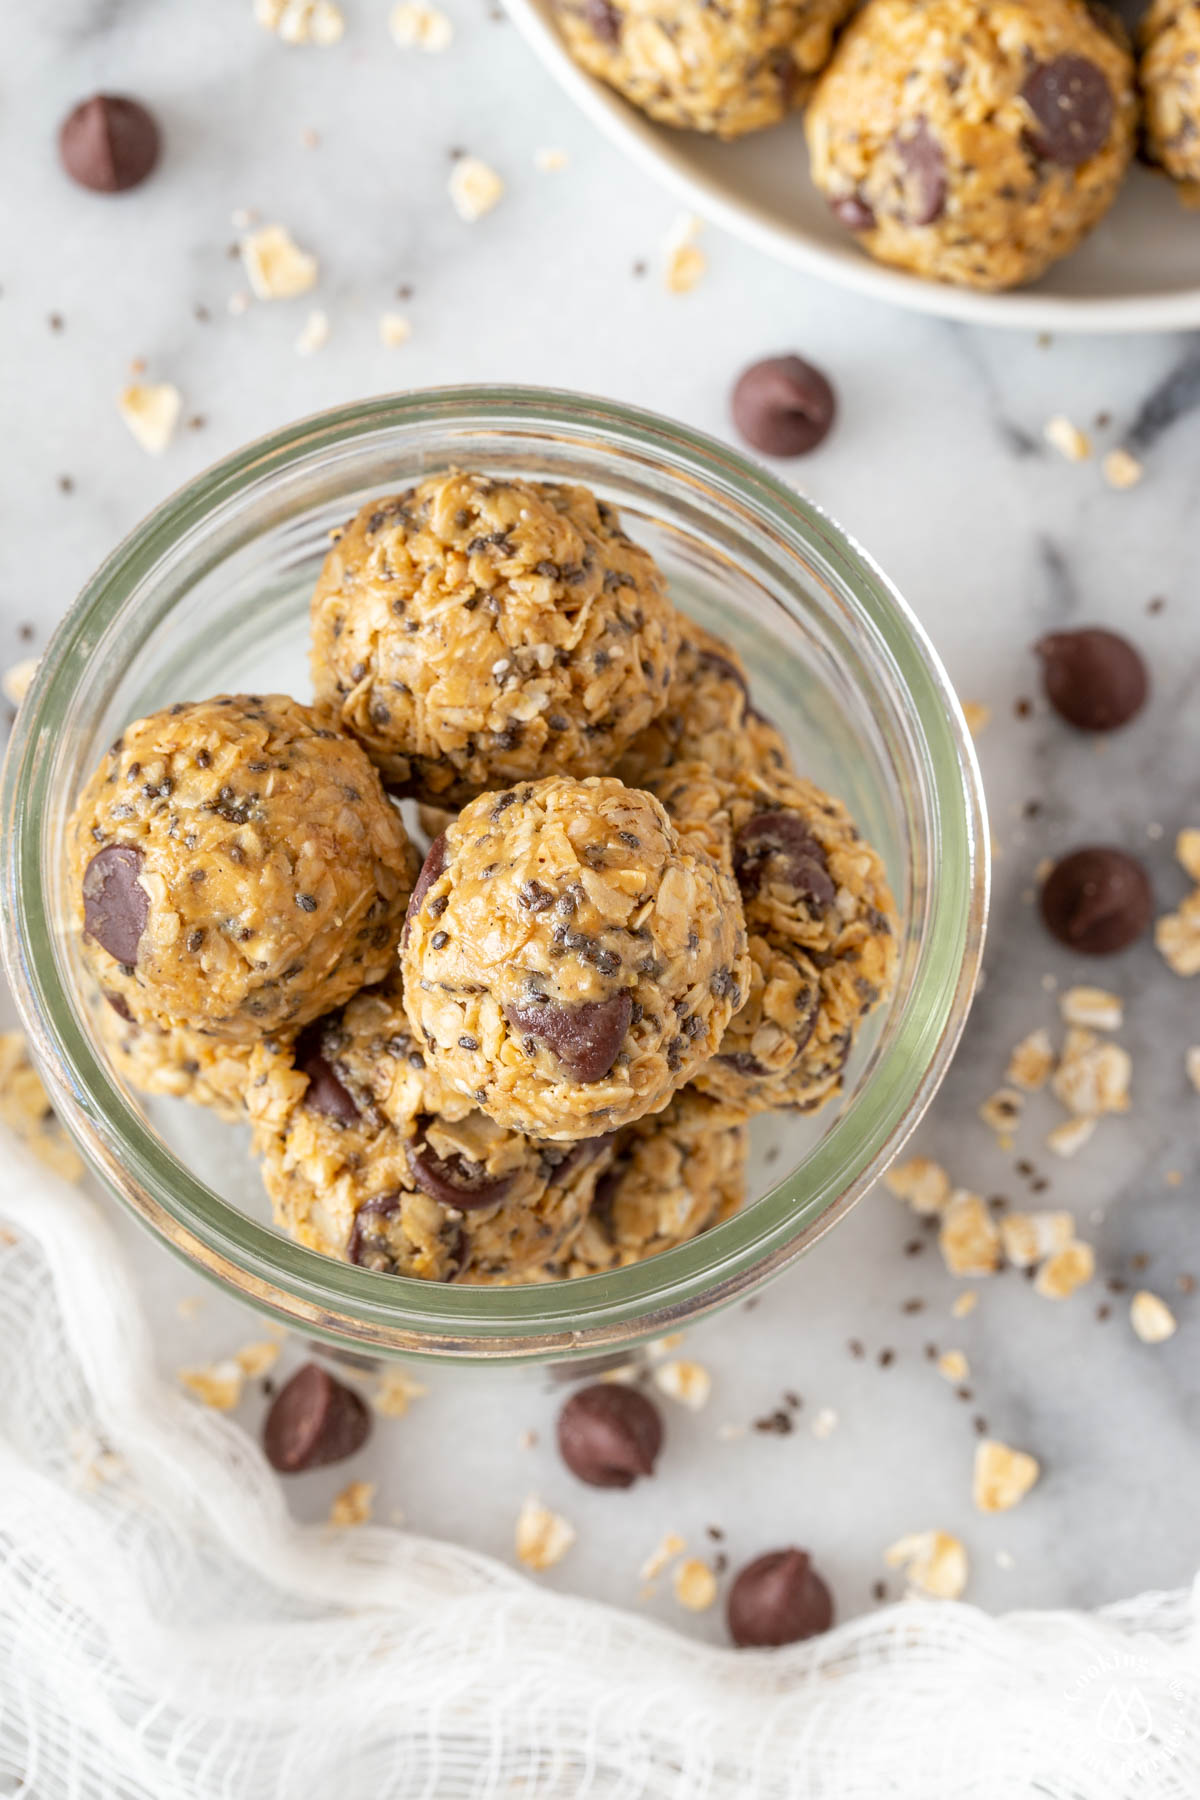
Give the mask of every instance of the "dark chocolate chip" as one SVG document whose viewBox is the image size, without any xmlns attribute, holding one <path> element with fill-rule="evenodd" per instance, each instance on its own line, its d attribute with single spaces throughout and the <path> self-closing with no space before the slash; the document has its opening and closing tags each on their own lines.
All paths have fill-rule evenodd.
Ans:
<svg viewBox="0 0 1200 1800">
<path fill-rule="evenodd" d="M 1149 682 L 1145 663 L 1135 646 L 1122 636 L 1098 627 L 1048 634 L 1035 647 L 1043 662 L 1043 686 L 1052 707 L 1063 719 L 1083 731 L 1109 731 L 1123 726 L 1139 712 L 1147 698 Z"/>
<path fill-rule="evenodd" d="M 263 1423 L 263 1444 L 270 1466 L 282 1473 L 297 1473 L 338 1462 L 356 1453 L 368 1439 L 371 1423 L 369 1409 L 358 1394 L 333 1378 L 320 1364 L 308 1363 L 293 1375 L 276 1396 Z"/>
<path fill-rule="evenodd" d="M 753 815 L 738 832 L 734 848 L 734 873 L 744 897 L 753 899 L 767 876 L 785 882 L 799 898 L 822 910 L 833 905 L 837 893 L 822 849 L 798 813 L 782 809 Z"/>
<path fill-rule="evenodd" d="M 489 1176 L 481 1164 L 471 1162 L 457 1154 L 444 1158 L 437 1155 L 425 1142 L 418 1145 L 410 1144 L 407 1148 L 407 1159 L 414 1179 L 427 1194 L 440 1203 L 464 1211 L 499 1204 L 513 1186 L 515 1175 Z"/>
<path fill-rule="evenodd" d="M 59 135 L 60 158 L 65 169 L 74 181 L 94 192 L 123 192 L 140 184 L 151 174 L 159 158 L 160 140 L 157 124 L 148 110 L 138 102 L 123 96 L 97 95 L 77 105 L 62 123 Z"/>
<path fill-rule="evenodd" d="M 127 1023 L 134 1023 L 134 1016 L 124 998 L 120 994 L 106 990 L 102 994 L 103 998 L 115 1014 Z"/>
<path fill-rule="evenodd" d="M 390 1192 L 370 1198 L 357 1211 L 347 1245 L 347 1261 L 362 1266 L 371 1266 L 375 1255 L 370 1242 L 374 1221 L 396 1216 L 401 1210 L 403 1196 L 398 1192 Z"/>
<path fill-rule="evenodd" d="M 564 1463 L 581 1480 L 595 1487 L 628 1489 L 639 1477 L 651 1476 L 664 1439 L 661 1417 L 653 1403 L 637 1389 L 612 1382 L 598 1382 L 573 1394 L 562 1407 L 557 1426 L 557 1441 Z"/>
<path fill-rule="evenodd" d="M 632 998 L 626 990 L 605 1000 L 570 1006 L 550 1001 L 543 1004 L 507 1004 L 504 1017 L 519 1034 L 544 1042 L 573 1080 L 586 1085 L 608 1076 L 622 1047 L 631 1020 Z"/>
<path fill-rule="evenodd" d="M 824 440 L 832 426 L 837 406 L 833 388 L 821 371 L 797 355 L 789 354 L 761 360 L 744 371 L 734 387 L 730 406 L 737 431 L 754 448 L 773 457 L 793 457 L 809 453 Z"/>
<path fill-rule="evenodd" d="M 907 135 L 896 134 L 893 139 L 894 150 L 903 172 L 901 183 L 901 204 L 904 221 L 914 226 L 926 226 L 936 221 L 944 210 L 948 189 L 945 158 L 942 147 L 922 117 Z"/>
<path fill-rule="evenodd" d="M 444 871 L 447 851 L 446 835 L 443 831 L 431 844 L 415 883 L 408 906 L 403 931 L 403 942 L 407 944 L 412 920 L 416 917 L 430 888 L 434 885 Z"/>
<path fill-rule="evenodd" d="M 1127 948 L 1145 932 L 1154 913 L 1154 898 L 1149 879 L 1141 863 L 1121 849 L 1108 846 L 1088 846 L 1069 854 L 1054 867 L 1041 890 L 1041 913 L 1048 930 L 1060 942 L 1077 951 L 1092 955 L 1111 954 Z"/>
<path fill-rule="evenodd" d="M 833 1620 L 833 1603 L 827 1586 L 814 1571 L 807 1553 L 794 1547 L 764 1554 L 743 1568 L 733 1582 L 726 1607 L 730 1634 L 738 1647 L 774 1647 L 801 1641 L 828 1630 Z"/>
<path fill-rule="evenodd" d="M 150 898 L 137 879 L 144 859 L 141 850 L 134 846 L 110 845 L 97 852 L 86 868 L 82 882 L 85 932 L 121 964 L 132 967 L 137 961 L 139 943 L 148 919 Z"/>
<path fill-rule="evenodd" d="M 1083 164 L 1105 145 L 1114 118 L 1114 102 L 1111 89 L 1102 69 L 1085 57 L 1066 53 L 1034 66 L 1020 91 L 1036 123 L 1027 136 L 1034 152 L 1049 162 L 1072 168 Z"/>
<path fill-rule="evenodd" d="M 307 1076 L 309 1084 L 302 1103 L 308 1110 L 347 1124 L 354 1124 L 361 1117 L 356 1101 L 322 1051 L 325 1021 L 318 1020 L 304 1028 L 296 1042 L 295 1063 L 297 1070 Z"/>
<path fill-rule="evenodd" d="M 871 206 L 860 195 L 853 194 L 830 199 L 830 208 L 839 221 L 851 231 L 860 232 L 872 230 L 876 227 L 876 216 Z"/>
</svg>

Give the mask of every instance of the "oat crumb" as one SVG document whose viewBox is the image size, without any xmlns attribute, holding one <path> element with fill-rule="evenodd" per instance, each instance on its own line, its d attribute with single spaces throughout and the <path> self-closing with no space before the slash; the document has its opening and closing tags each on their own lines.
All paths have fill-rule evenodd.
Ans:
<svg viewBox="0 0 1200 1800">
<path fill-rule="evenodd" d="M 1084 1116 L 1067 1120 L 1054 1127 L 1046 1136 L 1046 1147 L 1054 1154 L 1065 1159 L 1072 1157 L 1086 1145 L 1094 1133 L 1096 1118 Z"/>
<path fill-rule="evenodd" d="M 376 1486 L 375 1482 L 356 1480 L 348 1484 L 337 1496 L 331 1506 L 328 1521 L 331 1527 L 340 1528 L 356 1527 L 369 1521 L 372 1515 Z"/>
<path fill-rule="evenodd" d="M 515 1534 L 516 1554 L 523 1565 L 535 1571 L 546 1570 L 560 1562 L 575 1540 L 576 1532 L 566 1520 L 543 1505 L 537 1497 L 532 1495 L 526 1499 L 517 1520 Z"/>
<path fill-rule="evenodd" d="M 979 1116 L 1002 1140 L 1010 1138 L 1012 1133 L 1020 1123 L 1024 1105 L 1024 1096 L 1018 1089 L 1004 1086 L 991 1095 L 979 1108 Z"/>
<path fill-rule="evenodd" d="M 962 1351 L 954 1349 L 943 1352 L 938 1358 L 936 1366 L 940 1374 L 948 1381 L 957 1385 L 966 1382 L 969 1378 L 970 1371 L 967 1357 Z"/>
<path fill-rule="evenodd" d="M 1068 1298 L 1080 1287 L 1091 1281 L 1095 1271 L 1095 1260 L 1093 1248 L 1084 1241 L 1074 1240 L 1049 1256 L 1039 1269 L 1034 1285 L 1036 1292 L 1039 1296 L 1056 1300 Z"/>
<path fill-rule="evenodd" d="M 1176 859 L 1195 883 L 1200 884 L 1200 828 L 1189 827 L 1181 830 L 1177 835 L 1175 845 Z"/>
<path fill-rule="evenodd" d="M 1156 1344 L 1168 1340 L 1177 1329 L 1177 1320 L 1165 1301 L 1148 1290 L 1140 1290 L 1133 1295 L 1130 1310 L 1131 1324 L 1136 1335 L 1145 1344 Z"/>
<path fill-rule="evenodd" d="M 443 53 L 451 47 L 454 35 L 453 24 L 449 17 L 438 8 L 421 0 L 402 0 L 393 8 L 389 16 L 389 31 L 395 45 L 402 50 L 416 48 L 431 54 Z"/>
<path fill-rule="evenodd" d="M 1012 1049 L 1006 1073 L 1006 1081 L 1030 1093 L 1041 1089 L 1052 1072 L 1055 1064 L 1055 1054 L 1049 1032 L 1043 1027 L 1032 1031 Z"/>
<path fill-rule="evenodd" d="M 1065 415 L 1055 415 L 1047 420 L 1043 428 L 1043 435 L 1046 442 L 1069 462 L 1080 462 L 1089 458 L 1092 452 L 1091 442 L 1087 434 L 1075 425 Z"/>
<path fill-rule="evenodd" d="M 428 1391 L 423 1384 L 415 1380 L 400 1368 L 386 1370 L 381 1376 L 378 1387 L 370 1394 L 370 1402 L 375 1411 L 384 1417 L 399 1418 L 406 1414 L 414 1400 L 425 1397 Z"/>
<path fill-rule="evenodd" d="M 1124 447 L 1115 447 L 1104 456 L 1101 466 L 1103 478 L 1112 489 L 1126 490 L 1140 483 L 1144 473 L 1143 464 Z"/>
<path fill-rule="evenodd" d="M 244 1371 L 235 1360 L 231 1359 L 205 1367 L 182 1368 L 178 1372 L 178 1380 L 193 1396 L 214 1410 L 225 1412 L 234 1410 L 241 1400 L 245 1378 Z"/>
<path fill-rule="evenodd" d="M 838 1414 L 832 1407 L 823 1407 L 818 1410 L 811 1420 L 810 1427 L 811 1434 L 816 1438 L 823 1441 L 831 1437 L 839 1422 Z"/>
<path fill-rule="evenodd" d="M 1077 1116 L 1094 1117 L 1128 1110 L 1132 1065 L 1128 1052 L 1116 1043 L 1098 1040 L 1092 1032 L 1072 1027 L 1067 1034 L 1060 1063 L 1052 1082 L 1053 1092 L 1068 1111 Z"/>
<path fill-rule="evenodd" d="M 294 46 L 311 44 L 316 47 L 330 47 L 340 41 L 344 34 L 345 22 L 339 7 L 330 0 L 255 0 L 254 15 L 259 25 L 275 34 L 282 42 Z"/>
<path fill-rule="evenodd" d="M 914 1212 L 923 1216 L 933 1216 L 941 1213 L 950 1199 L 952 1187 L 948 1174 L 937 1162 L 925 1157 L 913 1157 L 904 1163 L 893 1167 L 883 1176 L 884 1184 L 894 1196 L 907 1202 Z"/>
<path fill-rule="evenodd" d="M 1022 1269 L 1035 1266 L 1056 1252 L 1066 1248 L 1075 1238 L 1075 1218 L 1068 1211 L 1042 1211 L 1037 1212 L 1009 1212 L 1000 1219 L 1000 1233 L 1005 1256 L 1012 1265 Z"/>
<path fill-rule="evenodd" d="M 395 312 L 386 312 L 379 317 L 379 335 L 381 343 L 388 348 L 397 348 L 408 342 L 412 335 L 412 326 L 407 317 Z"/>
<path fill-rule="evenodd" d="M 295 347 L 297 354 L 305 356 L 311 355 L 323 348 L 329 340 L 330 328 L 328 317 L 324 311 L 317 309 L 310 313 L 305 325 L 295 341 Z"/>
<path fill-rule="evenodd" d="M 502 178 L 484 162 L 474 156 L 466 156 L 459 159 L 454 165 L 448 184 L 451 201 L 460 218 L 466 223 L 475 223 L 494 208 L 503 196 L 505 189 Z"/>
<path fill-rule="evenodd" d="M 951 1314 L 956 1319 L 962 1319 L 968 1316 L 977 1306 L 979 1297 L 978 1290 L 971 1289 L 959 1294 L 954 1300 L 951 1307 Z"/>
<path fill-rule="evenodd" d="M 78 1181 L 83 1175 L 83 1163 L 54 1112 L 48 1095 L 29 1054 L 27 1041 L 21 1031 L 0 1032 L 0 1119 L 38 1159 L 68 1181 Z"/>
<path fill-rule="evenodd" d="M 533 160 L 535 168 L 541 173 L 551 173 L 560 172 L 568 166 L 569 158 L 564 150 L 551 147 L 541 147 L 535 150 Z"/>
<path fill-rule="evenodd" d="M 976 1447 L 973 1477 L 973 1498 L 977 1509 L 987 1513 L 1006 1511 L 1017 1505 L 1033 1487 L 1040 1474 L 1039 1464 L 1033 1456 L 1025 1452 L 1015 1450 L 997 1440 L 985 1439 Z"/>
<path fill-rule="evenodd" d="M 639 1570 L 639 1578 L 644 1582 L 650 1582 L 656 1579 L 675 1557 L 679 1556 L 686 1550 L 686 1540 L 677 1532 L 668 1532 L 657 1546 L 644 1561 Z"/>
<path fill-rule="evenodd" d="M 1123 1002 L 1119 997 L 1096 986 L 1072 986 L 1060 996 L 1060 1009 L 1063 1020 L 1071 1026 L 1103 1031 L 1119 1030 L 1123 1022 Z"/>
<path fill-rule="evenodd" d="M 675 1596 L 680 1605 L 689 1611 L 698 1612 L 706 1610 L 714 1604 L 718 1590 L 717 1578 L 707 1563 L 697 1558 L 689 1558 L 678 1565 L 673 1576 L 673 1585 Z"/>
<path fill-rule="evenodd" d="M 970 735 L 977 740 L 986 730 L 992 719 L 992 708 L 985 703 L 977 701 L 962 701 L 962 710 Z"/>
<path fill-rule="evenodd" d="M 172 440 L 177 425 L 182 404 L 182 395 L 172 383 L 149 384 L 136 382 L 127 386 L 120 395 L 118 405 L 121 416 L 142 449 L 154 456 L 163 454 Z"/>
<path fill-rule="evenodd" d="M 1163 916 L 1156 922 L 1155 933 L 1156 946 L 1174 973 L 1184 979 L 1200 974 L 1200 885 L 1182 903 L 1177 911 Z"/>
<path fill-rule="evenodd" d="M 1200 1045 L 1189 1047 L 1185 1053 L 1185 1067 L 1188 1078 L 1195 1089 L 1200 1093 Z"/>
<path fill-rule="evenodd" d="M 929 1530 L 910 1534 L 900 1539 L 885 1551 L 884 1560 L 889 1567 L 903 1567 L 910 1593 L 936 1598 L 957 1599 L 964 1593 L 968 1577 L 967 1552 L 960 1540 L 943 1531 Z"/>
<path fill-rule="evenodd" d="M 994 1272 L 1000 1261 L 1000 1239 L 998 1230 L 984 1201 L 979 1195 L 961 1189 L 954 1191 L 942 1216 L 939 1245 L 947 1267 L 953 1275 L 984 1276 Z"/>
<path fill-rule="evenodd" d="M 676 220 L 663 242 L 664 278 L 667 291 L 673 294 L 685 294 L 696 287 L 707 271 L 707 259 L 695 241 L 703 228 L 702 222 L 693 214 L 682 214 Z"/>
<path fill-rule="evenodd" d="M 279 1342 L 263 1340 L 246 1344 L 234 1353 L 233 1360 L 246 1378 L 253 1379 L 263 1375 L 273 1367 L 280 1353 Z"/>
<path fill-rule="evenodd" d="M 705 1367 L 697 1362 L 680 1359 L 674 1359 L 661 1364 L 654 1372 L 654 1380 L 660 1391 L 694 1411 L 702 1409 L 708 1401 L 711 1391 L 711 1376 Z"/>
</svg>

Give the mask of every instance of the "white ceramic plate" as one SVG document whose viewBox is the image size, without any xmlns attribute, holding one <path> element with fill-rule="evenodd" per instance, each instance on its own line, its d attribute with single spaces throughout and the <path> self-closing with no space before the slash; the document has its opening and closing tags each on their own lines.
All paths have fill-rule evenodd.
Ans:
<svg viewBox="0 0 1200 1800">
<path fill-rule="evenodd" d="M 508 11 L 529 45 L 563 88 L 620 149 L 676 193 L 692 210 L 786 263 L 877 299 L 959 320 L 1038 331 L 1109 332 L 1176 330 L 1200 327 L 1200 214 L 1183 210 L 1166 180 L 1137 165 L 1131 172 L 1114 207 L 1081 248 L 1031 287 L 1014 293 L 988 294 L 938 284 L 875 264 L 855 246 L 809 181 L 800 119 L 729 144 L 656 126 L 605 86 L 585 74 L 569 57 L 551 19 L 549 0 L 506 0 Z"/>
</svg>

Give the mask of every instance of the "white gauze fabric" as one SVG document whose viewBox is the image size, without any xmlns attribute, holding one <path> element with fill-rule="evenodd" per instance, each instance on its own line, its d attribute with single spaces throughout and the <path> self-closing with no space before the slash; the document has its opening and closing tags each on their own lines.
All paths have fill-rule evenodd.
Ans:
<svg viewBox="0 0 1200 1800">
<path fill-rule="evenodd" d="M 1194 1594 L 1149 1594 L 1094 1614 L 1027 1613 L 992 1619 L 966 1604 L 916 1600 L 881 1610 L 800 1646 L 761 1654 L 709 1648 L 616 1609 L 551 1594 L 482 1555 L 387 1528 L 363 1527 L 335 1536 L 291 1522 L 276 1479 L 243 1431 L 187 1399 L 157 1376 L 147 1328 L 118 1248 L 98 1208 L 5 1137 L 0 1149 L 0 1675 L 0 1793 L 56 1800 L 488 1800 L 493 1796 L 802 1800 L 1196 1800 L 1200 1793 L 1200 1655 Z M 82 1474 L 99 1457 L 107 1479 Z"/>
</svg>

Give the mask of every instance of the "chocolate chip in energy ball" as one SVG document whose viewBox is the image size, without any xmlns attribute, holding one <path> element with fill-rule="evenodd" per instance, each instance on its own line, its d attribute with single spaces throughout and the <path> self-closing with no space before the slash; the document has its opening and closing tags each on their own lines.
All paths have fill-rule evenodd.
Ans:
<svg viewBox="0 0 1200 1800">
<path fill-rule="evenodd" d="M 751 899 L 759 892 L 765 878 L 784 882 L 796 895 L 823 911 L 833 905 L 837 893 L 823 850 L 798 814 L 781 808 L 752 816 L 738 832 L 733 855 L 734 874 L 744 898 Z"/>
<path fill-rule="evenodd" d="M 828 1630 L 833 1620 L 833 1603 L 828 1588 L 813 1569 L 807 1553 L 794 1547 L 766 1553 L 744 1567 L 735 1578 L 728 1596 L 727 1615 L 730 1633 L 737 1647 L 776 1647 L 806 1639 Z"/>
<path fill-rule="evenodd" d="M 657 1408 L 642 1392 L 621 1384 L 600 1382 L 578 1391 L 567 1400 L 558 1419 L 557 1436 L 560 1452 L 568 1468 L 581 1480 L 596 1487 L 628 1489 L 638 1478 L 651 1475 L 663 1442 L 663 1425 Z"/>
<path fill-rule="evenodd" d="M 600 42 L 615 46 L 620 41 L 622 26 L 622 17 L 617 7 L 608 0 L 586 0 L 585 15 L 588 24 L 593 34 Z"/>
<path fill-rule="evenodd" d="M 746 369 L 735 384 L 731 402 L 732 417 L 739 434 L 753 448 L 765 454 L 785 458 L 808 454 L 824 440 L 833 425 L 837 401 L 832 387 L 822 371 L 797 355 L 788 354 L 762 360 Z"/>
<path fill-rule="evenodd" d="M 1118 634 L 1097 627 L 1048 634 L 1034 646 L 1043 663 L 1043 684 L 1048 700 L 1058 715 L 1081 731 L 1112 731 L 1128 723 L 1143 707 L 1150 685 L 1144 660 L 1133 644 Z"/>
<path fill-rule="evenodd" d="M 873 230 L 877 223 L 875 212 L 867 201 L 857 194 L 851 194 L 832 198 L 829 203 L 834 216 L 848 229 L 855 232 Z"/>
<path fill-rule="evenodd" d="M 359 1395 L 335 1379 L 320 1364 L 308 1363 L 293 1375 L 275 1397 L 263 1425 L 263 1444 L 270 1466 L 282 1473 L 299 1473 L 346 1459 L 362 1447 L 370 1434 L 369 1410 Z"/>
<path fill-rule="evenodd" d="M 1074 851 L 1054 866 L 1041 891 L 1041 913 L 1047 929 L 1061 943 L 1083 954 L 1102 955 L 1117 953 L 1134 943 L 1148 928 L 1154 912 L 1154 898 L 1149 879 L 1141 863 L 1121 849 L 1108 846 L 1088 846 Z"/>
<path fill-rule="evenodd" d="M 60 158 L 66 171 L 75 182 L 95 192 L 113 193 L 126 191 L 139 185 L 153 172 L 160 154 L 160 134 L 154 117 L 140 102 L 123 96 L 96 95 L 75 107 L 62 124 L 59 135 Z"/>
<path fill-rule="evenodd" d="M 566 1070 L 571 1079 L 585 1085 L 604 1079 L 610 1072 L 620 1052 L 632 1017 L 632 997 L 626 991 L 602 1001 L 567 1006 L 553 1001 L 508 1004 L 505 1008 L 506 1018 L 515 1031 L 545 1044 Z"/>
<path fill-rule="evenodd" d="M 304 1095 L 303 1104 L 307 1110 L 346 1124 L 356 1123 L 360 1115 L 356 1101 L 339 1077 L 333 1065 L 325 1056 L 322 1049 L 324 1021 L 319 1019 L 304 1029 L 297 1040 L 295 1051 L 295 1068 L 308 1078 L 309 1085 Z"/>
<path fill-rule="evenodd" d="M 1064 54 L 1034 66 L 1025 81 L 1020 94 L 1035 120 L 1027 139 L 1037 155 L 1057 165 L 1074 168 L 1083 164 L 1100 150 L 1108 138 L 1114 115 L 1114 97 L 1103 71 L 1089 59 L 1075 54 Z"/>
<path fill-rule="evenodd" d="M 944 211 L 948 190 L 945 158 L 940 144 L 922 117 L 909 133 L 894 137 L 894 150 L 902 171 L 901 187 L 903 214 L 906 223 L 916 226 L 926 226 L 936 221 Z"/>
<path fill-rule="evenodd" d="M 506 1196 L 515 1181 L 515 1175 L 489 1176 L 482 1164 L 470 1162 L 458 1154 L 446 1158 L 436 1155 L 427 1143 L 407 1146 L 407 1159 L 414 1179 L 424 1192 L 441 1204 L 463 1211 L 498 1205 Z"/>
<path fill-rule="evenodd" d="M 97 852 L 87 865 L 82 881 L 85 932 L 118 962 L 131 967 L 137 962 L 139 944 L 149 916 L 149 897 L 138 879 L 143 860 L 142 851 L 135 846 L 108 845 Z"/>
<path fill-rule="evenodd" d="M 411 921 L 417 916 L 428 892 L 444 871 L 447 851 L 446 835 L 443 831 L 431 844 L 414 885 L 407 909 L 403 933 L 404 941 L 407 942 Z"/>
</svg>

